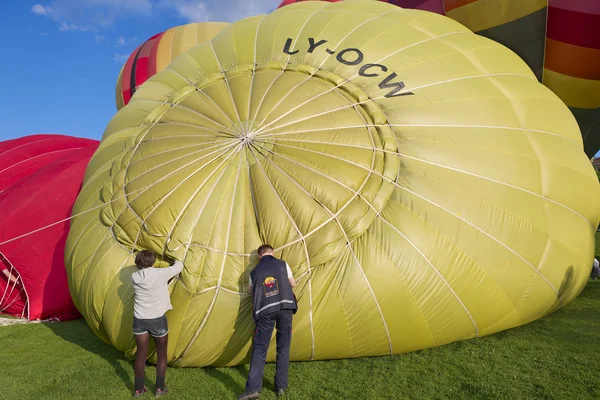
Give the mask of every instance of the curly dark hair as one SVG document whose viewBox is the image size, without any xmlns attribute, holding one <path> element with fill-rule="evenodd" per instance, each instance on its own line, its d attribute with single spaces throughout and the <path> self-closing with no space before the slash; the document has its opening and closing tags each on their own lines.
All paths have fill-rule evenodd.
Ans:
<svg viewBox="0 0 600 400">
<path fill-rule="evenodd" d="M 136 254 L 135 261 L 136 266 L 141 269 L 152 267 L 154 264 L 156 260 L 156 256 L 155 255 L 152 251 L 148 250 L 142 250 Z"/>
</svg>

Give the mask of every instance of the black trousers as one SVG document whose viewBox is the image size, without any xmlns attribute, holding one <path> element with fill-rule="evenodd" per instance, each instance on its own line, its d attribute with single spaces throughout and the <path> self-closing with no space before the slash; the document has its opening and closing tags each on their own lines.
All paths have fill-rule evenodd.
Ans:
<svg viewBox="0 0 600 400">
<path fill-rule="evenodd" d="M 276 326 L 277 331 L 276 336 L 276 348 L 277 352 L 276 359 L 275 390 L 288 389 L 288 373 L 290 353 L 290 348 L 292 332 L 292 320 L 293 314 L 292 310 L 281 310 L 265 315 L 261 315 L 256 323 L 256 330 L 254 336 L 251 360 L 248 379 L 246 385 L 246 393 L 261 392 L 264 373 L 265 362 L 274 326 Z"/>
</svg>

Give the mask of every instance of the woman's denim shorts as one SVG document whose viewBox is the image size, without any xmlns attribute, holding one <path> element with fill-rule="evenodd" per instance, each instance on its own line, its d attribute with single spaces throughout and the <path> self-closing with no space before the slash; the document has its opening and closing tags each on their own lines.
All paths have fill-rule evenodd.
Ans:
<svg viewBox="0 0 600 400">
<path fill-rule="evenodd" d="M 161 316 L 161 317 L 153 319 L 138 319 L 134 317 L 133 326 L 133 333 L 136 335 L 141 335 L 147 333 L 154 337 L 165 337 L 168 333 L 168 326 L 167 319 L 165 315 Z"/>
</svg>

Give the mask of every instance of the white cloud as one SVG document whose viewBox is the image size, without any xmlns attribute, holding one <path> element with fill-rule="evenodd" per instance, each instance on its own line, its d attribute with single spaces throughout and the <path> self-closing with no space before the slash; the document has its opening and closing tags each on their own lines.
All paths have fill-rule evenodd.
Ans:
<svg viewBox="0 0 600 400">
<path fill-rule="evenodd" d="M 32 12 L 37 15 L 47 16 L 57 22 L 61 26 L 78 26 L 93 27 L 108 26 L 112 24 L 116 19 L 134 16 L 148 16 L 152 15 L 153 7 L 150 0 L 51 0 L 47 5 L 37 4 L 32 7 Z M 81 30 L 79 29 L 67 29 L 70 30 Z"/>
<path fill-rule="evenodd" d="M 40 35 L 43 36 L 47 36 L 48 34 L 48 32 L 41 32 Z"/>
<path fill-rule="evenodd" d="M 175 11 L 178 15 L 187 22 L 218 21 L 233 22 L 250 16 L 268 13 L 276 7 L 280 0 L 204 0 L 160 0 L 156 5 L 156 9 L 170 9 Z"/>
<path fill-rule="evenodd" d="M 104 42 L 105 41 L 105 37 L 102 35 L 100 35 L 96 34 L 95 37 L 96 44 L 100 44 Z"/>
<path fill-rule="evenodd" d="M 47 15 L 47 11 L 45 7 L 40 4 L 37 4 L 33 6 L 31 11 L 35 14 L 38 15 Z"/>
<path fill-rule="evenodd" d="M 185 19 L 189 22 L 203 22 L 209 20 L 209 14 L 206 7 L 205 3 L 199 1 L 181 0 L 164 0 L 161 4 L 161 6 L 171 8 L 175 10 L 179 16 Z"/>
<path fill-rule="evenodd" d="M 93 29 L 89 27 L 77 25 L 72 23 L 61 22 L 59 25 L 59 29 L 61 32 L 68 31 L 77 31 L 84 32 L 93 31 Z"/>
<path fill-rule="evenodd" d="M 56 22 L 60 31 L 98 32 L 112 25 L 116 20 L 132 18 L 147 18 L 160 16 L 164 13 L 174 13 L 186 23 L 190 22 L 213 21 L 233 22 L 246 17 L 270 12 L 276 7 L 279 0 L 37 0 L 43 2 L 32 6 L 31 12 L 38 16 L 49 18 Z M 123 37 L 117 39 L 116 46 L 121 47 L 132 42 Z"/>
</svg>

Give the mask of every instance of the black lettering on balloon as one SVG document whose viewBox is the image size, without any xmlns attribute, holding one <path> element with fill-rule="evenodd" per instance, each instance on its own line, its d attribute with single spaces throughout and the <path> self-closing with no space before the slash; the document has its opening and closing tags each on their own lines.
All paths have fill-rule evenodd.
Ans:
<svg viewBox="0 0 600 400">
<path fill-rule="evenodd" d="M 392 89 L 383 97 L 388 98 L 411 95 L 415 94 L 412 92 L 401 92 L 406 87 L 403 81 L 393 81 L 398 77 L 396 73 L 392 72 L 377 85 L 381 89 Z M 340 51 L 336 56 L 337 61 L 342 64 L 349 66 L 356 66 L 362 64 L 364 57 L 363 52 L 357 48 L 347 48 Z M 388 67 L 382 64 L 374 63 L 367 63 L 359 67 L 358 75 L 364 77 L 371 78 L 378 77 L 383 73 L 388 72 Z M 307 53 L 313 53 L 319 47 L 328 42 L 326 39 L 317 40 L 311 36 L 308 40 L 308 46 Z M 291 38 L 287 38 L 283 52 L 289 55 L 299 54 L 299 50 L 292 50 L 294 40 Z M 336 50 L 325 48 L 325 52 L 331 55 L 335 54 Z M 135 91 L 136 87 L 131 90 Z M 375 72 L 377 68 L 379 71 Z"/>
<path fill-rule="evenodd" d="M 383 97 L 387 98 L 410 95 L 414 95 L 414 93 L 410 92 L 401 93 L 397 93 L 406 87 L 403 81 L 397 82 L 390 82 L 397 77 L 397 73 L 393 72 L 382 81 L 378 85 L 380 89 L 393 88 L 393 90 L 388 93 Z"/>
<path fill-rule="evenodd" d="M 315 43 L 314 38 L 308 38 L 309 42 L 309 46 L 308 53 L 312 53 L 317 47 L 327 42 L 327 40 L 321 40 Z"/>
<path fill-rule="evenodd" d="M 351 66 L 357 65 L 361 63 L 363 61 L 364 57 L 363 53 L 358 49 L 354 48 L 349 48 L 342 50 L 336 57 L 336 59 L 341 63 Z M 356 57 L 354 61 L 350 61 L 344 58 L 344 54 L 351 52 L 356 53 Z"/>
<path fill-rule="evenodd" d="M 360 75 L 358 76 L 369 77 L 376 77 L 380 75 L 377 73 L 367 73 L 367 70 L 371 68 L 378 67 L 383 72 L 387 72 L 388 70 L 389 69 L 385 66 L 380 64 L 364 64 L 359 70 L 358 74 Z"/>
<path fill-rule="evenodd" d="M 295 54 L 299 52 L 299 50 L 291 51 L 292 42 L 293 42 L 292 38 L 288 38 L 286 41 L 283 51 L 285 53 L 291 55 Z"/>
</svg>

